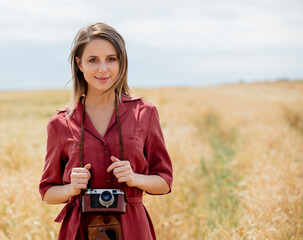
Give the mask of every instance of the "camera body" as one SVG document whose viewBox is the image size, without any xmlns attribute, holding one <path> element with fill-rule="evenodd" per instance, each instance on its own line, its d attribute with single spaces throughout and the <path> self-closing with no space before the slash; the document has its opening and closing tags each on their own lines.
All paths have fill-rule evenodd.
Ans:
<svg viewBox="0 0 303 240">
<path fill-rule="evenodd" d="M 85 213 L 101 213 L 111 215 L 120 214 L 124 214 L 125 212 L 125 205 L 126 205 L 123 191 L 119 189 L 89 189 L 91 188 L 84 190 L 82 197 L 82 212 Z"/>
</svg>

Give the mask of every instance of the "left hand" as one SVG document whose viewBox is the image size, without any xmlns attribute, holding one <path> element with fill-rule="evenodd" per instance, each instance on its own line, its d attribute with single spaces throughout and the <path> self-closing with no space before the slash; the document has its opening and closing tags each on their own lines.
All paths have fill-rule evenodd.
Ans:
<svg viewBox="0 0 303 240">
<path fill-rule="evenodd" d="M 117 158 L 113 156 L 112 155 L 111 159 L 113 163 L 108 167 L 107 172 L 113 171 L 113 173 L 117 179 L 119 183 L 125 182 L 129 187 L 135 187 L 137 182 L 136 175 L 133 171 L 129 161 L 125 160 L 120 160 Z"/>
</svg>

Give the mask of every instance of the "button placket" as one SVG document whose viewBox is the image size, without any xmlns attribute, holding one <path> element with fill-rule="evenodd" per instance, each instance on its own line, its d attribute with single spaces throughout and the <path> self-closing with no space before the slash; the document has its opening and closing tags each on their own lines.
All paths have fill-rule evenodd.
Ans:
<svg viewBox="0 0 303 240">
<path fill-rule="evenodd" d="M 105 147 L 104 153 L 108 153 L 108 151 L 106 143 L 104 143 L 104 149 Z"/>
<path fill-rule="evenodd" d="M 109 150 L 107 145 L 104 141 L 103 145 L 104 147 L 104 158 L 109 162 L 109 166 L 111 164 L 110 157 L 108 153 L 109 153 Z M 111 173 L 106 172 L 105 175 L 106 180 L 107 188 L 110 188 L 111 186 L 111 185 L 112 173 L 110 172 Z"/>
</svg>

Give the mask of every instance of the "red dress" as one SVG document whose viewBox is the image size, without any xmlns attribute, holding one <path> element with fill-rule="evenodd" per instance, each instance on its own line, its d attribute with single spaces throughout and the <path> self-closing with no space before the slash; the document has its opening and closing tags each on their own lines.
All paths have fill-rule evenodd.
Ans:
<svg viewBox="0 0 303 240">
<path fill-rule="evenodd" d="M 173 177 L 171 161 L 166 149 L 157 111 L 156 107 L 140 98 L 135 98 L 122 96 L 119 108 L 124 150 L 124 158 L 129 161 L 135 173 L 150 175 L 159 175 L 166 181 L 171 189 Z M 70 183 L 70 176 L 72 168 L 80 166 L 80 159 L 79 146 L 81 131 L 80 133 L 83 106 L 79 101 L 72 116 L 66 119 L 66 109 L 61 110 L 55 115 L 50 118 L 47 129 L 48 135 L 47 146 L 47 150 L 44 169 L 40 183 L 39 188 L 42 199 L 50 187 Z M 113 188 L 123 189 L 111 172 L 107 174 L 106 170 L 111 163 L 110 156 L 120 157 L 119 138 L 115 112 L 112 117 L 103 138 L 94 127 L 87 114 L 85 112 L 84 127 L 84 164 L 91 163 L 91 170 L 90 188 L 111 188 L 111 183 Z M 152 222 L 142 202 L 142 190 L 134 187 L 127 187 L 127 193 L 129 201 L 126 205 L 126 213 L 119 217 L 121 225 L 123 239 L 142 240 L 156 239 Z M 79 197 L 75 196 L 69 200 L 63 209 L 55 220 L 62 223 L 59 235 L 59 239 L 85 239 L 87 226 L 93 217 L 81 214 Z"/>
</svg>

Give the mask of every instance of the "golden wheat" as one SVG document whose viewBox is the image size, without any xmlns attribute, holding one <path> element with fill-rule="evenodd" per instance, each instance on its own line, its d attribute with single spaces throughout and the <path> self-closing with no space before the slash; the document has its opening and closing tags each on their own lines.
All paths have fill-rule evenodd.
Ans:
<svg viewBox="0 0 303 240">
<path fill-rule="evenodd" d="M 157 233 L 158 239 L 289 239 L 303 239 L 303 97 L 303 81 L 283 82 L 228 85 L 204 88 L 138 89 L 133 90 L 134 95 L 141 96 L 157 105 L 159 112 L 167 147 L 173 160 L 174 172 L 174 182 L 172 194 L 164 196 L 145 196 L 144 201 L 152 217 Z M 38 186 L 43 167 L 46 141 L 46 126 L 48 118 L 67 103 L 70 97 L 70 91 L 66 90 L 55 91 L 44 91 L 2 92 L 0 96 L 0 130 L 1 134 L 0 151 L 0 239 L 57 239 L 59 224 L 52 222 L 63 206 L 49 206 L 42 202 L 38 192 Z"/>
</svg>

